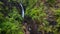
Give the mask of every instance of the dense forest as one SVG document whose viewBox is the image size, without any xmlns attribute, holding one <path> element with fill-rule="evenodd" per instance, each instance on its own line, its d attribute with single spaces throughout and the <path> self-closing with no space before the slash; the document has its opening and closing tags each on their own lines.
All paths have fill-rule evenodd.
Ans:
<svg viewBox="0 0 60 34">
<path fill-rule="evenodd" d="M 60 0 L 0 0 L 0 34 L 60 34 Z"/>
</svg>

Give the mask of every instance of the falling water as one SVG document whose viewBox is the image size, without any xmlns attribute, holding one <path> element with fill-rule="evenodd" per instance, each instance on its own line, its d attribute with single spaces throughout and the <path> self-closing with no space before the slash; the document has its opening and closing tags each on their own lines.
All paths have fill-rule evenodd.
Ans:
<svg viewBox="0 0 60 34">
<path fill-rule="evenodd" d="M 22 4 L 20 2 L 20 5 L 22 9 L 22 16 L 24 19 L 24 9 Z"/>
</svg>

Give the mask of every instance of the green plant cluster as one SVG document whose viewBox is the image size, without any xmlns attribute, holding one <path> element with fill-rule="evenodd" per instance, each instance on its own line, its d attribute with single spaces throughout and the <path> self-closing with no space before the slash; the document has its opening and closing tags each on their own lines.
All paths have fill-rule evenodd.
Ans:
<svg viewBox="0 0 60 34">
<path fill-rule="evenodd" d="M 45 7 L 44 3 L 40 0 L 22 0 L 22 3 L 24 7 L 25 5 L 25 16 L 27 16 L 27 15 L 31 17 L 33 21 L 34 19 L 35 21 L 38 25 L 39 27 L 38 26 L 38 31 L 42 31 L 40 30 L 45 31 L 48 33 L 49 32 L 53 32 L 55 34 L 60 34 L 60 8 L 57 9 L 53 7 L 50 7 L 50 8 L 53 12 L 51 13 L 54 13 L 55 18 L 54 16 L 56 22 L 58 23 L 53 27 L 52 25 L 49 25 L 49 23 L 46 19 L 47 14 L 46 14 L 44 9 Z M 13 9 L 11 10 L 7 9 L 10 7 L 4 6 L 6 7 L 1 6 L 5 4 L 2 2 L 0 2 L 0 34 L 24 34 L 22 26 L 24 26 L 22 24 L 23 18 L 22 18 L 20 13 L 19 15 L 19 12 L 15 6 L 11 8 Z M 56 0 L 47 0 L 47 1 L 49 4 L 54 5 Z M 12 0 L 17 2 L 20 3 L 21 1 L 21 0 L 15 1 L 17 0 Z M 9 0 L 8 2 L 13 2 Z M 52 4 L 52 3 L 53 3 L 54 4 Z M 46 6 L 46 8 L 47 8 L 47 7 Z M 41 23 L 42 23 L 42 24 L 41 25 Z"/>
</svg>

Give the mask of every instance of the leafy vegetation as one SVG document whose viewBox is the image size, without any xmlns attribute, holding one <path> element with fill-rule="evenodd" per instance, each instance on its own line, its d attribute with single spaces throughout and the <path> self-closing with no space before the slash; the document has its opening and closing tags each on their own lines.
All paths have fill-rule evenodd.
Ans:
<svg viewBox="0 0 60 34">
<path fill-rule="evenodd" d="M 27 26 L 29 27 L 29 24 L 31 26 L 32 30 L 31 31 L 33 31 L 33 29 L 35 29 L 34 26 L 36 26 L 36 23 L 38 27 L 37 27 L 37 31 L 36 32 L 38 32 L 38 34 L 40 34 L 40 33 L 42 34 L 60 34 L 60 6 L 59 6 L 60 4 L 58 3 L 58 1 L 55 0 L 46 0 L 46 1 L 43 0 L 43 1 L 42 0 L 18 0 L 18 1 L 17 0 L 13 0 L 11 1 L 11 0 L 5 1 L 5 0 L 0 0 L 0 34 L 24 34 L 25 32 L 24 32 L 24 29 L 23 29 L 24 27 L 23 27 L 23 24 L 22 21 L 24 21 L 23 18 L 21 17 L 21 7 L 19 6 L 20 3 L 22 3 L 23 6 L 25 11 L 25 16 L 26 16 L 25 20 L 26 19 L 26 21 L 29 21 L 27 22 L 28 24 Z M 28 22 L 30 22 L 30 23 L 28 23 Z M 21 1 L 23 1 L 21 2 Z M 56 8 L 56 7 L 58 7 Z M 27 17 L 28 16 L 28 18 Z M 58 5 L 57 5 L 58 4 Z M 56 6 L 55 5 L 56 5 Z M 30 17 L 30 18 L 29 17 Z M 30 18 L 31 18 L 31 19 Z M 30 20 L 29 19 L 30 19 Z M 35 32 L 35 31 L 34 31 Z M 42 33 L 41 33 L 42 32 Z"/>
</svg>

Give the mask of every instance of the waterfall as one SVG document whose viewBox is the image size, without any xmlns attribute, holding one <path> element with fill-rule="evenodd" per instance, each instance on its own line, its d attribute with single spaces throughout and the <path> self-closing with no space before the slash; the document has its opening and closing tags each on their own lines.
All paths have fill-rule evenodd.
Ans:
<svg viewBox="0 0 60 34">
<path fill-rule="evenodd" d="M 20 4 L 22 11 L 22 16 L 24 19 L 24 9 L 22 4 L 20 2 Z"/>
</svg>

